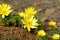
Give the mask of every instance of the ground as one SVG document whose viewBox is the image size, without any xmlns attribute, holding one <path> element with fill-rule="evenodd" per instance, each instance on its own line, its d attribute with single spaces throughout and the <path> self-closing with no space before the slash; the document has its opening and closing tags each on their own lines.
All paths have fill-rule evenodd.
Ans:
<svg viewBox="0 0 60 40">
<path fill-rule="evenodd" d="M 6 27 L 0 26 L 0 40 L 35 40 L 37 38 L 35 37 L 37 36 L 33 35 L 25 30 L 22 29 L 18 27 Z"/>
</svg>

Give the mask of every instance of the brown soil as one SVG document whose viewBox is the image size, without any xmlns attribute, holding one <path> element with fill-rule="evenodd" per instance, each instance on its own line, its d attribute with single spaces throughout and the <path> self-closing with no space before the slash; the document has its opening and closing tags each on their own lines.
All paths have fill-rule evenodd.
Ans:
<svg viewBox="0 0 60 40">
<path fill-rule="evenodd" d="M 31 33 L 28 32 L 20 28 L 16 27 L 6 27 L 0 26 L 0 40 L 36 40 L 36 36 L 31 34 Z"/>
</svg>

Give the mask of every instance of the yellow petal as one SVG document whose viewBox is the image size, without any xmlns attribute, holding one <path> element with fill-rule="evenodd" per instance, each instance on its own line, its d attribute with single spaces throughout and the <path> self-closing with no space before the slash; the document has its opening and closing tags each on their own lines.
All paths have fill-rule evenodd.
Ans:
<svg viewBox="0 0 60 40">
<path fill-rule="evenodd" d="M 32 28 L 38 28 L 34 26 L 30 28 L 34 29 Z"/>
<path fill-rule="evenodd" d="M 52 38 L 55 39 L 59 39 L 60 35 L 59 37 L 59 34 L 53 34 Z"/>
<path fill-rule="evenodd" d="M 24 13 L 22 12 L 18 13 L 20 15 L 18 16 L 24 17 Z"/>
<path fill-rule="evenodd" d="M 34 11 L 33 14 L 36 14 L 37 12 L 38 11 Z"/>
<path fill-rule="evenodd" d="M 56 22 L 52 21 L 51 21 L 47 24 L 50 26 L 56 26 Z"/>
<path fill-rule="evenodd" d="M 26 26 L 23 27 L 26 28 Z"/>
<path fill-rule="evenodd" d="M 2 18 L 5 18 L 4 14 L 3 16 L 2 14 Z"/>
<path fill-rule="evenodd" d="M 7 12 L 6 16 L 8 16 L 11 11 L 12 13 L 12 10 L 11 10 Z"/>
<path fill-rule="evenodd" d="M 27 28 L 28 31 L 30 31 L 30 28 Z"/>
<path fill-rule="evenodd" d="M 37 34 L 37 36 L 45 36 L 46 34 L 47 33 L 43 30 L 39 30 Z"/>
</svg>

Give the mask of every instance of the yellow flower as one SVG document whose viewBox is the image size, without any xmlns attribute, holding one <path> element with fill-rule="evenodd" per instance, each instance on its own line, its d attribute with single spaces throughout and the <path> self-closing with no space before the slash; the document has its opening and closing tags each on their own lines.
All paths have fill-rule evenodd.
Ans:
<svg viewBox="0 0 60 40">
<path fill-rule="evenodd" d="M 30 7 L 26 8 L 24 12 L 25 12 L 25 17 L 28 17 L 29 18 L 35 15 L 37 12 L 34 7 Z"/>
<path fill-rule="evenodd" d="M 23 12 L 19 12 L 19 14 L 18 12 L 19 16 L 24 17 L 25 16 Z"/>
<path fill-rule="evenodd" d="M 37 36 L 45 36 L 46 34 L 47 33 L 43 30 L 39 30 L 37 33 Z"/>
<path fill-rule="evenodd" d="M 38 28 L 35 26 L 38 26 L 37 20 L 38 21 L 36 18 L 29 18 L 31 19 L 26 18 L 22 20 L 23 24 L 24 24 L 24 28 L 28 28 L 27 29 L 29 32 L 31 28 Z"/>
<path fill-rule="evenodd" d="M 19 12 L 19 14 L 18 12 L 19 16 L 23 17 L 22 21 L 24 25 L 24 28 L 28 28 L 27 29 L 29 32 L 31 28 L 38 28 L 35 26 L 39 26 L 38 25 L 37 21 L 39 21 L 35 18 L 34 17 L 37 11 L 36 11 L 34 7 L 29 7 L 25 9 L 24 12 Z"/>
<path fill-rule="evenodd" d="M 1 4 L 0 5 L 0 13 L 2 16 L 3 19 L 4 17 L 9 15 L 9 13 L 13 10 L 9 10 L 12 8 L 8 5 L 3 3 Z"/>
<path fill-rule="evenodd" d="M 31 16 L 35 14 L 36 14 L 37 11 L 36 11 L 34 7 L 27 7 L 29 8 L 25 9 L 25 13 L 29 16 Z"/>
<path fill-rule="evenodd" d="M 59 39 L 60 35 L 59 37 L 59 34 L 53 34 L 52 37 L 54 39 Z"/>
<path fill-rule="evenodd" d="M 47 24 L 50 26 L 56 26 L 56 22 L 52 21 L 51 21 Z"/>
<path fill-rule="evenodd" d="M 37 12 L 34 7 L 29 7 L 25 9 L 24 12 L 19 12 L 19 14 L 18 12 L 19 16 L 24 17 L 29 17 L 30 19 L 30 17 L 35 15 Z"/>
</svg>

